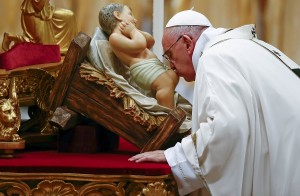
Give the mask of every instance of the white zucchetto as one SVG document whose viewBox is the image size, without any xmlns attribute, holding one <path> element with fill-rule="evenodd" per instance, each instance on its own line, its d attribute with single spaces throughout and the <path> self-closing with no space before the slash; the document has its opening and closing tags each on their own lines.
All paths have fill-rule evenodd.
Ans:
<svg viewBox="0 0 300 196">
<path fill-rule="evenodd" d="M 191 10 L 187 10 L 179 12 L 172 17 L 168 22 L 166 25 L 166 27 L 180 26 L 185 25 L 189 25 L 194 26 L 192 25 L 208 26 L 212 26 L 209 20 L 202 14 L 198 12 Z"/>
</svg>

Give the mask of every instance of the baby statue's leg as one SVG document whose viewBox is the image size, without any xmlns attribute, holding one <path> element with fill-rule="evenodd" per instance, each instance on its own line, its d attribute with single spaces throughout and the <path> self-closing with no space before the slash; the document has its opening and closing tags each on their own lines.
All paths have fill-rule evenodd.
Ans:
<svg viewBox="0 0 300 196">
<path fill-rule="evenodd" d="M 155 80 L 154 81 L 151 86 L 152 88 L 155 92 L 156 98 L 159 104 L 163 106 L 167 107 L 171 109 L 174 109 L 175 107 L 174 97 L 175 89 L 179 79 L 175 72 L 172 70 L 168 70 L 168 71 L 162 74 Z"/>
<path fill-rule="evenodd" d="M 174 89 L 173 89 L 166 87 L 167 88 L 162 88 L 158 90 L 157 90 L 156 94 L 156 98 L 159 104 L 163 106 L 167 107 L 171 109 L 174 109 L 175 106 L 174 101 Z"/>
</svg>

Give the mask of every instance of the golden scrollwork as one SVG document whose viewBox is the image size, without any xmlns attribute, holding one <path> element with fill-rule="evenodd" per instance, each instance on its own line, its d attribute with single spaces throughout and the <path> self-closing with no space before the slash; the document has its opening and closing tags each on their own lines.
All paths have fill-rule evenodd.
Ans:
<svg viewBox="0 0 300 196">
<path fill-rule="evenodd" d="M 55 81 L 55 77 L 48 72 L 42 69 L 28 69 L 27 71 L 29 80 L 28 82 L 29 86 L 30 86 L 35 89 L 33 93 L 35 94 L 33 94 L 36 99 L 36 103 L 40 109 L 44 111 L 49 112 L 49 97 L 51 90 L 53 87 Z"/>
<path fill-rule="evenodd" d="M 70 196 L 70 195 L 74 196 L 78 195 L 78 191 L 76 191 L 74 185 L 70 183 L 67 183 L 61 180 L 51 180 L 53 181 L 48 180 L 44 180 L 38 184 L 36 188 L 32 189 L 31 194 L 33 196 L 55 195 L 60 196 Z"/>
<path fill-rule="evenodd" d="M 126 195 L 133 196 L 174 196 L 176 191 L 175 190 L 176 186 L 175 183 L 171 182 L 161 181 L 154 181 L 156 182 L 151 182 L 146 184 L 144 183 L 132 183 L 128 186 Z"/>
<path fill-rule="evenodd" d="M 49 108 L 50 104 L 49 101 L 49 97 L 50 93 L 55 81 L 55 77 L 50 73 L 49 72 L 42 69 L 38 69 L 34 68 L 36 69 L 28 69 L 27 71 L 27 75 L 30 79 L 28 82 L 29 86 L 34 87 L 33 96 L 35 99 L 35 104 L 38 106 L 39 110 L 35 112 L 37 113 L 32 119 L 32 123 L 37 124 L 38 124 L 41 134 L 45 134 L 50 135 L 56 134 L 57 130 L 49 124 L 48 120 L 52 114 L 51 113 Z"/>
<path fill-rule="evenodd" d="M 31 189 L 25 182 L 19 181 L 5 181 L 1 182 L 0 180 L 0 196 L 12 195 L 25 196 L 29 196 L 30 194 Z"/>
<path fill-rule="evenodd" d="M 167 190 L 166 189 L 166 184 L 163 182 L 153 182 L 155 183 L 150 183 L 144 188 L 143 189 L 142 193 L 146 196 L 167 196 L 168 194 Z"/>
<path fill-rule="evenodd" d="M 166 116 L 167 115 L 159 115 L 155 116 L 150 114 L 137 105 L 135 101 L 131 97 L 126 95 L 124 91 L 120 90 L 113 80 L 104 73 L 104 72 L 97 69 L 87 63 L 82 63 L 80 67 L 80 74 L 82 78 L 84 78 L 89 81 L 95 82 L 98 84 L 103 85 L 109 90 L 110 94 L 111 97 L 118 98 L 123 100 L 124 112 L 126 114 L 131 115 L 134 120 L 142 125 L 147 127 L 146 131 L 152 131 L 156 129 L 164 120 Z"/>
<path fill-rule="evenodd" d="M 178 195 L 176 183 L 172 177 L 168 175 L 158 176 L 139 176 L 115 175 L 111 176 L 107 175 L 81 174 L 62 174 L 44 173 L 40 174 L 28 173 L 0 173 L 0 196 L 5 195 L 34 196 L 54 195 L 61 196 L 93 196 L 97 195 L 102 196 L 176 196 Z"/>
<path fill-rule="evenodd" d="M 79 195 L 93 196 L 94 195 L 106 195 L 117 196 L 121 196 L 125 195 L 125 190 L 124 186 L 125 184 L 124 182 L 121 182 L 117 183 L 89 183 L 80 188 Z"/>
</svg>

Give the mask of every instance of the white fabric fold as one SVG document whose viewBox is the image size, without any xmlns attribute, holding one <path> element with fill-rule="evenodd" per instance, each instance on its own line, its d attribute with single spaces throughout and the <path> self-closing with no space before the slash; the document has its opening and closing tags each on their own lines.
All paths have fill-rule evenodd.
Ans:
<svg viewBox="0 0 300 196">
<path fill-rule="evenodd" d="M 180 195 L 185 195 L 189 193 L 204 187 L 204 185 L 200 175 L 196 175 L 193 169 L 189 163 L 187 161 L 182 150 L 181 145 L 182 144 L 178 143 L 172 148 L 167 149 L 164 153 L 168 160 L 167 160 L 169 165 L 170 165 L 173 175 L 175 179 L 178 183 L 177 184 L 178 190 Z M 180 180 L 179 179 L 183 178 L 187 180 L 183 180 L 185 181 Z M 177 156 L 171 156 L 173 155 L 179 155 Z"/>
<path fill-rule="evenodd" d="M 296 104 L 300 101 L 300 79 L 289 69 L 272 53 L 251 40 L 255 39 L 253 25 L 247 25 L 217 36 L 207 43 L 203 53 L 198 63 L 197 68 L 193 102 L 192 135 L 183 139 L 181 144 L 166 151 L 171 153 L 165 153 L 168 162 L 181 156 L 180 162 L 173 164 L 171 168 L 180 168 L 180 172 L 192 168 L 195 175 L 200 174 L 211 194 L 215 196 L 222 195 L 252 196 L 269 195 L 275 196 L 288 195 L 299 195 L 300 189 L 297 183 L 300 182 L 300 158 L 298 154 L 300 135 L 299 129 L 300 125 L 300 104 Z M 195 177 L 177 173 L 176 183 L 187 186 Z M 178 187 L 185 191 L 184 187 Z M 300 66 L 293 63 L 293 66 Z"/>
</svg>

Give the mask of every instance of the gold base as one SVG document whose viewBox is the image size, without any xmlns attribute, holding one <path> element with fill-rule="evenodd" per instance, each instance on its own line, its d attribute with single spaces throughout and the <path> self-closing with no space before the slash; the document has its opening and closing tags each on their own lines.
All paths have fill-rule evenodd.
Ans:
<svg viewBox="0 0 300 196">
<path fill-rule="evenodd" d="M 22 141 L 14 142 L 7 142 L 1 141 L 0 144 L 0 158 L 10 158 L 14 157 L 14 150 L 19 149 L 24 149 L 25 147 L 25 140 L 20 140 Z"/>
<path fill-rule="evenodd" d="M 79 196 L 88 195 L 116 195 L 120 196 L 137 195 L 149 196 L 153 195 L 158 196 L 178 196 L 177 187 L 176 183 L 172 175 L 153 176 L 133 175 L 107 175 L 95 174 L 67 173 L 22 173 L 18 172 L 0 172 L 0 195 L 12 195 L 9 193 L 20 193 L 20 195 L 68 195 L 75 195 Z"/>
</svg>

